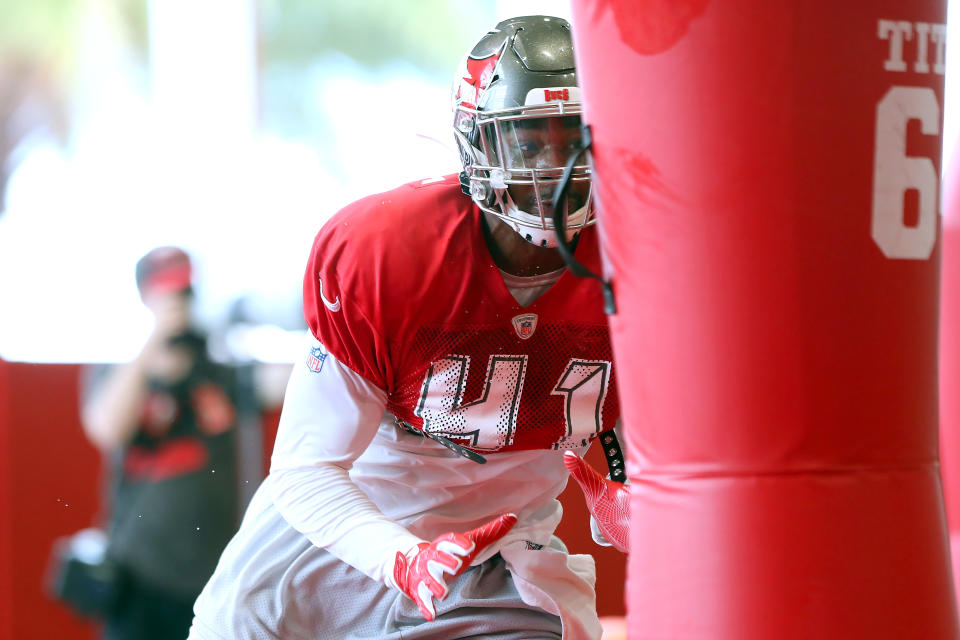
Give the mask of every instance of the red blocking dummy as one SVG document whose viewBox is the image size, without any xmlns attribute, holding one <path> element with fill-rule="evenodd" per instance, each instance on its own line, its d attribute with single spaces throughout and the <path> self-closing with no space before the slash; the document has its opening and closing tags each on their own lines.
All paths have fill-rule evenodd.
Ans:
<svg viewBox="0 0 960 640">
<path fill-rule="evenodd" d="M 951 533 L 955 584 L 960 574 L 960 137 L 954 143 L 952 160 L 944 174 L 943 201 L 943 248 L 941 294 L 940 355 L 940 444 L 942 472 L 949 528 Z"/>
<path fill-rule="evenodd" d="M 946 2 L 926 0 L 725 0 L 574 0 L 574 43 L 594 152 L 604 249 L 619 308 L 611 323 L 620 379 L 633 490 L 627 607 L 631 639 L 953 639 L 958 633 L 937 454 L 938 199 Z"/>
</svg>

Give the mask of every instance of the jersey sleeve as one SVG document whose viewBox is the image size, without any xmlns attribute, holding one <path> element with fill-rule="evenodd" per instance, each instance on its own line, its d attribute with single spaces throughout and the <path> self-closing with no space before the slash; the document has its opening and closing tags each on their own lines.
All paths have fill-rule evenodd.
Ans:
<svg viewBox="0 0 960 640">
<path fill-rule="evenodd" d="M 381 582 L 389 580 L 396 551 L 406 552 L 423 541 L 384 514 L 351 479 L 348 472 L 354 462 L 366 449 L 377 433 L 386 403 L 385 392 L 342 365 L 318 343 L 311 341 L 304 361 L 296 363 L 291 373 L 271 460 L 270 491 L 272 501 L 287 522 L 317 546 L 325 549 L 370 577 Z"/>
<path fill-rule="evenodd" d="M 390 391 L 392 373 L 388 346 L 377 300 L 377 293 L 380 289 L 380 275 L 375 271 L 380 262 L 375 258 L 378 248 L 365 241 L 363 230 L 351 222 L 351 216 L 338 214 L 321 229 L 314 242 L 304 277 L 304 315 L 311 333 L 339 361 L 381 389 Z"/>
</svg>

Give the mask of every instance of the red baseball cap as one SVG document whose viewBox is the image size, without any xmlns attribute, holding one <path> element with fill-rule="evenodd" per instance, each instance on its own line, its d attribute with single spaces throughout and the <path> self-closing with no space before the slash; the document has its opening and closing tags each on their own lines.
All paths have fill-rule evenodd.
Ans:
<svg viewBox="0 0 960 640">
<path fill-rule="evenodd" d="M 136 267 L 136 281 L 142 299 L 159 294 L 191 291 L 192 267 L 190 258 L 186 252 L 179 248 L 171 246 L 162 246 L 151 250 L 138 261 Z"/>
</svg>

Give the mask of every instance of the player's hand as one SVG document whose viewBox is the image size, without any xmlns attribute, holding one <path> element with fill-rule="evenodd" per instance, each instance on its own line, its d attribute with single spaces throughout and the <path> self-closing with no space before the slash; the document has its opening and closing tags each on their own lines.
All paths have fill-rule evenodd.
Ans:
<svg viewBox="0 0 960 640">
<path fill-rule="evenodd" d="M 416 603 L 427 622 L 436 619 L 433 599 L 442 600 L 448 595 L 447 579 L 462 574 L 478 554 L 491 544 L 504 536 L 516 524 L 517 518 L 514 514 L 505 514 L 480 527 L 464 533 L 445 533 L 429 543 L 421 543 L 409 558 L 401 552 L 397 553 L 394 568 L 394 580 L 398 587 Z"/>
<path fill-rule="evenodd" d="M 165 336 L 172 336 L 182 333 L 187 330 L 190 324 L 190 302 L 188 297 L 179 293 L 171 293 L 163 296 L 156 303 L 155 308 L 156 322 L 155 331 Z"/>
<path fill-rule="evenodd" d="M 564 464 L 583 491 L 589 511 L 593 516 L 604 538 L 616 548 L 625 553 L 629 551 L 629 507 L 630 491 L 629 486 L 606 479 L 590 466 L 579 455 L 567 450 L 564 454 Z"/>
<path fill-rule="evenodd" d="M 152 352 L 165 350 L 169 347 L 168 340 L 173 336 L 184 333 L 190 327 L 190 303 L 188 297 L 180 293 L 165 293 L 152 296 L 144 301 L 154 315 L 155 322 L 152 332 L 145 348 Z"/>
</svg>

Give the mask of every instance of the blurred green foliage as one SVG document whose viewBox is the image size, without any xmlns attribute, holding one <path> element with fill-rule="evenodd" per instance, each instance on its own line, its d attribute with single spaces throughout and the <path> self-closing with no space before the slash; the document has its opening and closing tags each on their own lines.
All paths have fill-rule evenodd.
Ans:
<svg viewBox="0 0 960 640">
<path fill-rule="evenodd" d="M 75 27 L 82 3 L 81 0 L 0 0 L 0 56 L 33 54 L 61 64 L 68 62 L 73 50 L 77 35 Z"/>
<path fill-rule="evenodd" d="M 411 66 L 441 85 L 451 82 L 458 63 L 469 47 L 494 24 L 495 0 L 261 0 L 259 6 L 260 43 L 261 124 L 266 129 L 303 139 L 314 139 L 319 146 L 335 125 L 319 110 L 312 91 L 323 74 L 322 66 L 338 55 L 346 56 L 375 76 L 395 65 Z"/>
<path fill-rule="evenodd" d="M 401 58 L 429 74 L 435 74 L 445 79 L 454 72 L 456 64 L 470 45 L 492 26 L 495 4 L 492 0 L 261 0 L 261 36 L 263 61 L 267 64 L 308 64 L 326 53 L 340 51 L 364 66 L 381 67 Z"/>
<path fill-rule="evenodd" d="M 430 74 L 449 75 L 468 44 L 477 39 L 493 21 L 495 0 L 255 0 L 259 16 L 261 64 L 268 66 L 307 67 L 327 53 L 340 51 L 362 65 L 376 68 L 401 58 Z M 142 55 L 146 55 L 148 39 L 148 0 L 0 0 L 0 55 L 12 51 L 29 54 L 56 64 L 70 63 L 79 43 L 83 13 L 101 3 L 121 18 L 117 26 L 126 32 L 122 35 Z"/>
<path fill-rule="evenodd" d="M 123 35 L 133 42 L 137 50 L 145 53 L 147 40 L 147 0 L 0 0 L 0 57 L 12 55 L 31 58 L 53 67 L 66 68 L 74 63 L 82 32 L 80 27 L 84 12 L 90 10 L 96 2 L 101 2 L 110 7 L 120 18 L 118 26 L 126 31 Z"/>
<path fill-rule="evenodd" d="M 316 136 L 325 134 L 321 114 L 317 113 L 310 88 L 316 85 L 318 69 L 339 53 L 375 75 L 396 64 L 409 66 L 440 83 L 449 82 L 463 53 L 494 23 L 496 0 L 253 0 L 257 18 L 261 125 L 294 136 Z M 60 93 L 62 101 L 73 92 L 85 90 L 74 83 L 84 77 L 76 65 L 84 63 L 82 53 L 85 20 L 93 14 L 101 14 L 98 20 L 113 29 L 118 40 L 127 44 L 124 51 L 138 63 L 127 69 L 148 73 L 149 31 L 149 3 L 165 0 L 0 0 L 0 89 L 11 82 L 9 69 L 5 73 L 3 61 L 17 60 L 19 65 L 42 70 L 50 92 Z"/>
</svg>

